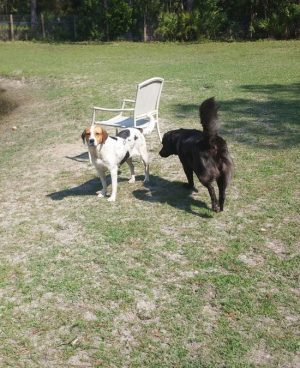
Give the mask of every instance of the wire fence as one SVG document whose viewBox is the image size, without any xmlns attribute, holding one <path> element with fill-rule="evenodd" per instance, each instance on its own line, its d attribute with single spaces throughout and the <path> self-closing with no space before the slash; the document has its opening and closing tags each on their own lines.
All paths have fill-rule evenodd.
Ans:
<svg viewBox="0 0 300 368">
<path fill-rule="evenodd" d="M 25 40 L 36 39 L 40 40 L 44 39 L 51 40 L 71 40 L 75 41 L 77 38 L 77 16 L 54 17 L 53 15 L 49 16 L 41 14 L 33 25 L 32 23 L 30 15 L 0 15 L 0 40 Z"/>
</svg>

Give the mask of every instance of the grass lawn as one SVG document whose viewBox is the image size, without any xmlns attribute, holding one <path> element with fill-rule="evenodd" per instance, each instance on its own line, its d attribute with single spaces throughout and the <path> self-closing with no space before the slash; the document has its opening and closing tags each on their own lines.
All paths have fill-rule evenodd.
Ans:
<svg viewBox="0 0 300 368">
<path fill-rule="evenodd" d="M 78 44 L 0 43 L 0 305 L 0 367 L 128 367 L 132 368 L 295 367 L 300 367 L 299 342 L 299 237 L 299 151 L 300 41 L 279 42 L 270 41 L 253 43 L 159 44 L 124 43 L 97 44 Z M 165 80 L 160 110 L 162 132 L 179 127 L 199 128 L 198 105 L 206 98 L 213 96 L 220 102 L 221 133 L 227 141 L 235 163 L 235 174 L 229 190 L 224 213 L 211 212 L 208 191 L 195 180 L 198 192 L 190 194 L 181 187 L 186 178 L 177 157 L 163 159 L 158 156 L 160 146 L 156 133 L 147 138 L 151 159 L 149 187 L 142 184 L 143 164 L 136 162 L 138 181 L 128 185 L 129 169 L 123 165 L 120 171 L 117 202 L 111 203 L 94 195 L 101 186 L 94 169 L 90 165 L 79 135 L 91 120 L 91 105 L 118 107 L 123 98 L 134 98 L 135 84 L 152 76 L 162 76 Z"/>
</svg>

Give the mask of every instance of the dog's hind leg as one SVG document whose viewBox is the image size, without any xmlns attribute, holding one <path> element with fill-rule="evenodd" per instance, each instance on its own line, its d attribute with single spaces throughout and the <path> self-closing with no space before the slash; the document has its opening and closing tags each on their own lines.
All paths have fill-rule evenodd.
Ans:
<svg viewBox="0 0 300 368">
<path fill-rule="evenodd" d="M 225 161 L 223 162 L 221 174 L 219 178 L 217 179 L 217 183 L 219 190 L 219 199 L 220 211 L 223 211 L 224 207 L 225 197 L 226 199 L 226 194 L 225 192 L 231 180 L 233 173 L 234 167 L 233 162 L 230 156 L 228 155 L 222 159 Z"/>
<path fill-rule="evenodd" d="M 145 184 L 147 182 L 149 182 L 149 159 L 148 152 L 146 150 L 142 150 L 141 152 L 141 156 L 144 166 L 145 177 L 144 180 Z"/>
<path fill-rule="evenodd" d="M 129 183 L 134 183 L 135 181 L 135 175 L 134 166 L 132 160 L 132 158 L 128 158 L 126 161 L 129 167 L 130 171 L 130 176 Z"/>
<path fill-rule="evenodd" d="M 204 184 L 204 185 L 208 190 L 210 195 L 212 206 L 212 210 L 216 212 L 219 212 L 219 208 L 217 199 L 214 188 L 211 183 L 209 184 Z"/>
<path fill-rule="evenodd" d="M 223 211 L 224 207 L 224 204 L 226 196 L 226 189 L 229 181 L 225 174 L 223 174 L 217 179 L 217 183 L 219 191 L 219 201 L 220 211 Z"/>
</svg>

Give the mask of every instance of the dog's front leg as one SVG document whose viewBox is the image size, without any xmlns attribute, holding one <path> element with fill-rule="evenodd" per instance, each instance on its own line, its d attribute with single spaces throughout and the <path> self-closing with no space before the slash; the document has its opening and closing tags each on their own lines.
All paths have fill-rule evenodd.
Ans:
<svg viewBox="0 0 300 368">
<path fill-rule="evenodd" d="M 105 173 L 104 171 L 99 169 L 100 170 L 97 170 L 99 175 L 102 186 L 102 190 L 97 192 L 99 198 L 102 198 L 106 196 L 107 189 L 107 185 Z"/>
<path fill-rule="evenodd" d="M 112 187 L 112 191 L 111 195 L 108 199 L 108 201 L 114 201 L 116 200 L 117 188 L 117 181 L 118 167 L 114 167 L 110 172 L 111 176 Z"/>
<path fill-rule="evenodd" d="M 196 188 L 194 187 L 193 170 L 191 166 L 183 159 L 180 156 L 180 160 L 181 162 L 185 173 L 188 181 L 188 183 L 185 183 L 184 186 L 188 189 L 190 189 L 196 191 Z"/>
</svg>

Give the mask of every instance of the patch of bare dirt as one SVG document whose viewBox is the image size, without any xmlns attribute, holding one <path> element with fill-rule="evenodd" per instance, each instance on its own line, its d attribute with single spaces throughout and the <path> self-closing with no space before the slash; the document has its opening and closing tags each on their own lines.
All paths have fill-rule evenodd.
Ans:
<svg viewBox="0 0 300 368">
<path fill-rule="evenodd" d="M 250 267 L 254 267 L 259 266 L 264 264 L 264 259 L 261 255 L 253 253 L 254 252 L 250 252 L 248 253 L 239 255 L 238 258 L 241 262 L 245 263 L 246 265 Z"/>
<path fill-rule="evenodd" d="M 286 251 L 284 244 L 280 241 L 276 239 L 273 239 L 266 242 L 266 247 L 270 250 L 274 252 L 277 256 L 283 258 L 285 257 L 287 252 Z"/>
<path fill-rule="evenodd" d="M 137 337 L 139 334 L 141 328 L 138 317 L 134 312 L 130 311 L 126 311 L 115 318 L 114 323 L 114 327 L 113 334 L 119 342 L 120 347 L 123 351 L 125 355 L 129 354 L 132 349 L 138 345 Z"/>
<path fill-rule="evenodd" d="M 20 80 L 12 80 L 0 78 L 0 126 L 5 123 L 5 117 L 11 113 L 16 109 L 23 104 L 26 99 L 26 95 L 28 96 L 24 91 L 26 87 L 24 79 Z"/>
<path fill-rule="evenodd" d="M 81 351 L 76 352 L 74 355 L 69 358 L 67 362 L 70 366 L 87 368 L 93 366 L 92 362 L 90 358 L 86 352 L 81 350 Z"/>
<path fill-rule="evenodd" d="M 185 256 L 179 253 L 167 252 L 163 252 L 162 254 L 169 260 L 175 263 L 177 263 L 181 265 L 185 265 L 189 263 L 188 262 Z"/>
<path fill-rule="evenodd" d="M 272 361 L 273 359 L 271 354 L 267 350 L 264 344 L 260 344 L 260 345 L 255 347 L 249 352 L 247 360 L 252 364 L 257 367 L 262 366 L 271 366 Z"/>
<path fill-rule="evenodd" d="M 6 89 L 0 87 L 0 118 L 7 114 L 8 114 L 18 107 L 18 102 L 9 95 Z"/>
</svg>

